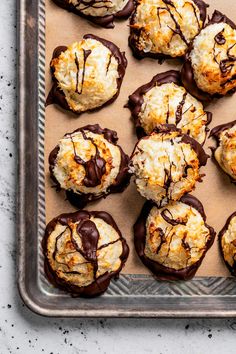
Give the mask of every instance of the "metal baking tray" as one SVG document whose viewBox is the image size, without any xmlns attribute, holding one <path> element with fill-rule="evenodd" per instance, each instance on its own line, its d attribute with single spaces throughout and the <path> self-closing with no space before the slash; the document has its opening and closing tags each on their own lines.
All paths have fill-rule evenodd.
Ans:
<svg viewBox="0 0 236 354">
<path fill-rule="evenodd" d="M 45 79 L 44 73 L 45 67 L 45 5 L 44 0 L 22 0 L 17 2 L 18 6 L 18 42 L 19 46 L 18 85 L 18 142 L 19 156 L 18 225 L 17 229 L 18 243 L 18 267 L 17 271 L 19 291 L 24 302 L 32 311 L 45 316 L 76 317 L 236 317 L 236 283 L 233 278 L 211 277 L 199 277 L 187 282 L 156 282 L 152 276 L 146 275 L 121 275 L 118 281 L 112 281 L 108 291 L 102 296 L 93 299 L 73 298 L 62 292 L 49 286 L 44 276 L 43 260 L 40 256 L 40 241 L 44 233 L 45 225 L 44 157 Z"/>
</svg>

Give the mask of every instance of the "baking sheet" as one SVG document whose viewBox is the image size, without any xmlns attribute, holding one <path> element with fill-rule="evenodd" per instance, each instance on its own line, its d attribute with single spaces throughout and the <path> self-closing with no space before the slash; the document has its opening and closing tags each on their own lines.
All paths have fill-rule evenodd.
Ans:
<svg viewBox="0 0 236 354">
<path fill-rule="evenodd" d="M 106 29 L 100 28 L 81 18 L 58 7 L 50 0 L 46 0 L 46 95 L 49 91 L 52 84 L 49 65 L 54 48 L 60 45 L 69 45 L 73 42 L 81 40 L 84 34 L 91 33 L 112 41 L 119 46 L 121 50 L 126 52 L 126 56 L 128 60 L 128 65 L 119 96 L 115 102 L 97 112 L 91 113 L 84 113 L 79 117 L 54 105 L 46 107 L 45 134 L 46 216 L 47 222 L 60 213 L 76 211 L 65 198 L 64 192 L 56 193 L 49 176 L 47 159 L 50 152 L 57 144 L 59 139 L 67 132 L 71 132 L 84 125 L 98 123 L 102 126 L 118 131 L 119 143 L 128 155 L 132 152 L 136 139 L 133 123 L 130 118 L 130 111 L 124 107 L 128 97 L 136 88 L 149 81 L 156 74 L 171 69 L 177 69 L 181 67 L 181 61 L 169 60 L 160 66 L 154 59 L 144 59 L 140 61 L 134 59 L 128 45 L 128 38 L 129 32 L 128 21 L 115 22 L 115 29 Z M 216 232 L 220 231 L 229 215 L 236 210 L 236 188 L 210 158 L 206 167 L 200 171 L 206 174 L 202 183 L 198 183 L 193 194 L 198 197 L 204 206 L 207 217 L 207 223 L 215 228 Z M 116 221 L 130 247 L 130 256 L 122 273 L 127 274 L 150 274 L 142 264 L 134 251 L 132 227 L 145 200 L 138 194 L 132 179 L 130 186 L 121 194 L 110 195 L 105 199 L 100 200 L 86 207 L 90 210 L 104 210 L 110 212 Z M 217 239 L 207 254 L 201 266 L 196 275 L 203 277 L 228 277 L 229 273 L 223 263 L 219 253 Z M 213 119 L 210 128 L 223 123 L 236 119 L 234 115 L 236 95 L 212 102 L 207 108 L 213 113 Z M 232 20 L 236 21 L 236 5 L 234 0 L 209 0 L 210 8 L 208 12 L 210 15 L 216 8 L 229 16 Z M 207 139 L 204 149 L 210 154 L 209 146 L 215 145 L 212 139 Z"/>
</svg>

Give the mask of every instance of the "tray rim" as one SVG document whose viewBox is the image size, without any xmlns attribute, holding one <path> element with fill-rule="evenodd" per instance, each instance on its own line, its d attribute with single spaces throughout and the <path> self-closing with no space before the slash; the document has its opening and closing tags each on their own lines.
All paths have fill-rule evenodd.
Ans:
<svg viewBox="0 0 236 354">
<path fill-rule="evenodd" d="M 32 124 L 34 134 L 44 134 L 36 129 L 39 116 L 39 94 L 40 88 L 33 83 L 38 82 L 38 64 L 41 59 L 40 54 L 44 53 L 44 48 L 39 46 L 39 40 L 45 41 L 44 25 L 45 13 L 45 0 L 22 0 L 17 2 L 17 32 L 18 54 L 18 81 L 17 85 L 18 91 L 18 112 L 17 131 L 19 152 L 18 159 L 17 224 L 16 229 L 18 240 L 17 279 L 19 292 L 22 299 L 28 308 L 37 314 L 45 316 L 62 317 L 85 317 L 94 318 L 105 317 L 109 318 L 120 317 L 152 318 L 156 317 L 161 318 L 187 318 L 192 317 L 199 318 L 206 317 L 210 318 L 217 317 L 236 317 L 236 297 L 232 296 L 224 296 L 221 299 L 226 306 L 223 309 L 220 302 L 218 308 L 213 306 L 210 301 L 217 298 L 213 296 L 207 296 L 208 308 L 198 301 L 201 299 L 194 296 L 187 297 L 183 295 L 182 300 L 186 299 L 187 304 L 183 306 L 181 304 L 173 310 L 167 303 L 161 304 L 159 308 L 150 309 L 137 307 L 128 309 L 123 306 L 106 309 L 107 308 L 89 309 L 49 309 L 34 296 L 28 287 L 28 283 L 25 260 L 26 255 L 25 248 L 27 241 L 26 234 L 32 227 L 29 222 L 35 221 L 34 227 L 34 231 L 38 232 L 38 220 L 39 208 L 37 202 L 38 185 L 29 186 L 29 181 L 38 181 L 38 162 L 32 154 L 27 154 L 29 146 L 29 137 L 26 133 L 26 127 L 30 129 Z M 28 200 L 26 191 L 37 199 L 30 202 L 30 206 L 34 214 L 31 220 L 29 217 L 29 209 Z M 32 94 L 33 102 L 32 107 L 28 106 L 25 98 L 28 93 Z M 38 143 L 34 142 L 32 144 L 35 152 L 38 148 Z M 41 105 L 41 119 L 43 119 L 43 113 L 44 109 Z M 167 296 L 172 306 L 172 299 Z M 31 78 L 36 78 L 36 81 L 32 81 Z"/>
</svg>

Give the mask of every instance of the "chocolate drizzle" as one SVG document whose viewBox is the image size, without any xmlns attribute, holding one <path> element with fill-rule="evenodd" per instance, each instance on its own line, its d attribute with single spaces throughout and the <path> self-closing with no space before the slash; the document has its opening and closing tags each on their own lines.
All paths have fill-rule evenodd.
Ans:
<svg viewBox="0 0 236 354">
<path fill-rule="evenodd" d="M 182 221 L 179 219 L 174 219 L 172 214 L 169 209 L 165 208 L 167 209 L 164 209 L 161 213 L 162 218 L 168 223 L 172 225 L 172 226 L 181 225 L 186 225 L 187 223 L 187 221 Z"/>
<path fill-rule="evenodd" d="M 201 25 L 196 12 L 196 9 L 192 3 L 191 4 L 191 5 L 193 9 L 194 13 L 198 26 L 198 27 L 199 32 L 201 29 Z M 203 16 L 203 22 L 205 22 L 205 19 L 203 14 L 201 10 L 200 8 L 200 18 L 201 20 Z M 197 1 L 194 2 L 197 3 Z"/>
<path fill-rule="evenodd" d="M 109 57 L 109 58 L 106 69 L 106 75 L 108 73 L 111 62 L 112 57 L 112 53 Z"/>
<path fill-rule="evenodd" d="M 115 95 L 110 99 L 106 102 L 104 102 L 101 106 L 86 110 L 89 111 L 96 111 L 105 106 L 110 104 L 118 97 L 120 90 L 121 85 L 124 77 L 127 65 L 127 60 L 124 52 L 121 52 L 119 48 L 113 43 L 97 36 L 90 34 L 86 34 L 88 35 L 84 35 L 83 39 L 87 39 L 90 38 L 100 42 L 111 51 L 110 61 L 112 55 L 118 63 L 118 76 L 116 80 L 117 84 L 117 91 Z M 54 59 L 59 58 L 61 53 L 66 51 L 68 48 L 64 46 L 60 46 L 54 50 L 53 55 L 50 66 L 52 75 L 53 85 L 48 95 L 46 102 L 46 106 L 53 104 L 57 104 L 63 108 L 72 112 L 78 115 L 84 112 L 76 111 L 69 107 L 69 106 L 64 93 L 60 88 L 59 83 L 55 76 Z M 84 61 L 82 71 L 81 87 L 82 88 L 78 89 L 79 83 L 80 68 L 79 67 L 79 59 L 75 53 L 75 64 L 77 69 L 76 80 L 76 93 L 82 94 L 85 72 L 85 66 L 87 58 L 91 54 L 91 50 L 83 50 L 84 56 Z M 107 71 L 108 73 L 110 63 L 107 67 Z"/>
<path fill-rule="evenodd" d="M 186 264 L 186 268 L 178 270 L 167 267 L 159 263 L 148 258 L 145 254 L 146 235 L 147 233 L 146 226 L 146 222 L 152 208 L 156 206 L 157 207 L 155 203 L 147 201 L 144 205 L 140 214 L 134 226 L 134 240 L 135 248 L 137 253 L 144 265 L 152 271 L 158 280 L 189 280 L 194 277 L 195 274 L 205 256 L 206 253 L 212 245 L 214 241 L 215 235 L 214 229 L 206 224 L 205 225 L 209 230 L 210 236 L 206 242 L 201 258 L 197 262 L 190 266 Z M 202 215 L 204 222 L 206 221 L 206 218 L 203 207 L 200 201 L 196 198 L 191 195 L 187 194 L 179 200 L 181 202 L 188 205 L 192 208 L 195 209 Z M 166 214 L 162 212 L 161 214 L 164 219 L 167 223 L 171 225 L 168 230 L 172 231 L 172 228 L 177 225 L 185 225 L 184 220 L 175 220 L 171 217 L 169 218 Z M 157 230 L 159 234 L 161 241 L 156 251 L 157 254 L 161 250 L 162 246 L 166 241 L 168 236 L 169 231 L 160 229 L 158 226 Z M 186 242 L 185 237 L 182 240 L 182 245 L 189 253 L 190 258 L 190 245 Z"/>
<path fill-rule="evenodd" d="M 215 39 L 214 37 L 216 43 L 220 45 L 224 45 L 226 42 L 226 40 L 223 34 L 224 33 L 224 29 L 218 33 L 215 37 Z"/>
<path fill-rule="evenodd" d="M 77 232 L 80 236 L 82 242 L 83 254 L 84 257 L 87 261 L 92 263 L 94 268 L 94 279 L 96 279 L 96 274 L 98 269 L 97 250 L 98 243 L 99 237 L 99 233 L 95 224 L 95 223 L 90 220 L 81 220 L 77 227 Z"/>
<path fill-rule="evenodd" d="M 173 83 L 179 86 L 182 86 L 180 71 L 171 70 L 155 75 L 150 82 L 138 88 L 134 93 L 130 95 L 128 101 L 127 106 L 130 110 L 136 127 L 136 131 L 138 138 L 143 138 L 146 134 L 142 126 L 140 121 L 139 116 L 144 100 L 144 95 L 149 91 L 156 86 L 160 86 L 169 83 Z M 192 107 L 188 107 L 183 113 L 183 108 L 187 95 L 186 91 L 183 96 L 181 101 L 177 107 L 175 114 L 175 124 L 178 125 L 182 119 L 183 115 Z M 207 120 L 206 125 L 210 123 L 212 118 L 212 114 L 206 111 L 207 116 Z M 167 124 L 167 118 L 166 121 Z"/>
<path fill-rule="evenodd" d="M 183 114 L 183 106 L 184 106 L 187 94 L 187 93 L 186 91 L 183 95 L 182 101 L 181 101 L 177 107 L 176 114 L 175 113 L 176 117 L 176 124 L 177 126 L 180 121 L 181 121 Z"/>
<path fill-rule="evenodd" d="M 80 128 L 71 133 L 65 134 L 65 137 L 69 137 L 73 145 L 74 157 L 75 162 L 85 167 L 85 177 L 82 183 L 87 187 L 95 187 L 101 183 L 102 177 L 106 171 L 106 161 L 101 157 L 97 146 L 94 140 L 87 136 L 86 132 L 103 135 L 108 142 L 115 145 L 119 148 L 121 155 L 121 159 L 119 171 L 113 184 L 109 186 L 105 193 L 98 194 L 88 193 L 87 194 L 77 193 L 71 190 L 67 190 L 66 193 L 68 200 L 79 209 L 84 207 L 88 203 L 105 197 L 111 193 L 121 193 L 129 184 L 131 175 L 128 172 L 129 157 L 124 153 L 122 149 L 117 143 L 118 138 L 116 132 L 108 129 L 107 128 L 103 129 L 97 124 L 93 125 L 88 125 Z M 90 140 L 95 147 L 96 153 L 90 160 L 85 162 L 81 157 L 77 155 L 73 138 L 73 134 L 77 132 L 81 132 L 85 140 Z M 51 179 L 56 183 L 57 190 L 62 189 L 54 174 L 54 166 L 56 165 L 57 157 L 59 150 L 59 146 L 55 147 L 49 155 L 49 167 Z"/>
<path fill-rule="evenodd" d="M 161 228 L 157 228 L 156 231 L 158 231 L 160 239 L 160 243 L 157 248 L 156 250 L 156 254 L 158 254 L 161 249 L 163 245 L 166 241 L 166 238 L 164 233 L 162 229 Z"/>
<path fill-rule="evenodd" d="M 170 28 L 173 32 L 175 34 L 179 35 L 183 42 L 188 46 L 189 44 L 184 35 L 182 31 L 178 22 L 173 14 L 170 9 L 170 7 L 173 7 L 177 13 L 178 13 L 176 8 L 174 4 L 171 0 L 162 0 L 167 6 L 166 8 L 170 15 L 174 23 L 175 23 L 176 29 Z M 194 13 L 196 17 L 196 12 L 194 12 Z"/>
<path fill-rule="evenodd" d="M 80 165 L 83 165 L 85 170 L 85 177 L 83 181 L 84 185 L 87 187 L 94 187 L 100 184 L 101 184 L 102 176 L 105 174 L 106 170 L 106 162 L 100 155 L 100 153 L 96 144 L 92 138 L 91 137 L 87 137 L 85 130 L 81 129 L 82 137 L 83 135 L 84 140 L 88 140 L 91 141 L 94 146 L 96 151 L 95 156 L 94 156 L 89 160 L 85 162 L 82 158 L 77 155 L 74 142 L 73 139 L 73 134 L 69 134 L 69 136 L 73 145 L 74 153 L 74 161 Z"/>
<path fill-rule="evenodd" d="M 222 257 L 226 265 L 230 272 L 233 276 L 236 276 L 236 261 L 234 258 L 234 263 L 232 267 L 226 260 L 224 256 L 224 254 L 222 246 L 222 239 L 224 235 L 227 231 L 231 221 L 235 216 L 236 218 L 236 212 L 235 212 L 229 216 L 224 226 L 220 232 L 219 231 L 218 237 L 221 254 Z M 235 245 L 235 240 L 232 241 L 233 245 Z"/>
<path fill-rule="evenodd" d="M 159 60 L 159 63 L 161 63 L 166 59 L 171 58 L 171 56 L 160 53 L 150 52 L 145 52 L 142 50 L 138 49 L 138 46 L 142 32 L 146 30 L 143 28 L 137 28 L 136 23 L 136 15 L 138 6 L 141 6 L 138 0 L 135 4 L 135 8 L 130 19 L 130 26 L 131 30 L 129 38 L 129 45 L 133 51 L 133 55 L 138 59 L 142 59 L 146 57 L 150 57 Z M 172 7 L 175 10 L 179 17 L 181 17 L 180 13 L 177 10 L 172 0 L 161 0 L 167 6 L 163 7 L 157 7 L 157 15 L 160 29 L 161 27 L 160 10 L 166 10 L 172 18 L 174 25 L 175 23 L 175 28 L 169 27 L 173 34 L 174 35 L 179 35 L 183 42 L 188 46 L 189 44 L 188 40 L 185 37 L 176 17 L 171 10 Z M 208 6 L 206 3 L 201 0 L 193 0 L 193 1 L 200 11 L 200 18 L 204 25 L 206 17 L 206 10 Z M 194 15 L 196 19 L 198 26 L 200 32 L 200 23 L 196 11 L 195 7 L 192 5 Z"/>
<path fill-rule="evenodd" d="M 129 0 L 127 4 L 125 5 L 123 9 L 122 9 L 116 13 L 103 16 L 97 16 L 87 15 L 83 13 L 84 10 L 90 8 L 98 8 L 97 4 L 101 3 L 100 4 L 99 8 L 103 8 L 108 9 L 111 7 L 106 6 L 104 0 L 97 1 L 95 0 L 86 1 L 84 0 L 80 0 L 77 5 L 74 5 L 68 2 L 68 0 L 53 0 L 55 4 L 56 4 L 62 8 L 68 10 L 66 11 L 72 12 L 86 19 L 99 26 L 107 28 L 114 28 L 113 20 L 118 19 L 125 19 L 129 17 L 129 16 L 132 12 L 134 8 L 133 0 Z M 85 6 L 81 9 L 78 8 L 81 4 Z"/>
<path fill-rule="evenodd" d="M 75 54 L 75 62 L 77 70 L 76 75 L 76 88 L 75 92 L 79 94 L 78 86 L 79 84 L 79 69 L 80 71 L 79 66 L 79 62 L 78 57 L 76 51 Z M 82 84 L 81 87 L 81 92 L 79 93 L 82 93 Z"/>
<path fill-rule="evenodd" d="M 84 57 L 82 72 L 82 74 L 81 87 L 79 91 L 79 76 L 80 72 L 79 61 L 77 55 L 77 53 L 75 53 L 75 62 L 77 70 L 76 77 L 76 88 L 75 92 L 79 94 L 82 94 L 83 86 L 84 82 L 85 70 L 86 61 L 88 57 L 91 53 L 91 50 L 87 50 L 83 49 Z"/>
<path fill-rule="evenodd" d="M 215 98 L 219 98 L 223 96 L 220 94 L 210 94 L 198 88 L 197 84 L 194 77 L 194 72 L 191 61 L 190 54 L 193 49 L 193 41 L 192 41 L 187 53 L 186 52 L 183 68 L 182 66 L 181 77 L 182 81 L 187 91 L 200 100 L 208 102 Z M 217 34 L 214 39 L 215 43 L 213 48 L 213 52 L 214 60 L 219 66 L 222 76 L 229 74 L 234 65 L 233 63 L 236 61 L 236 57 L 230 54 L 230 50 L 235 46 L 235 44 L 228 48 L 227 53 L 227 58 L 218 62 L 215 52 L 216 44 L 221 46 L 225 44 L 226 40 L 223 33 L 225 31 L 223 30 Z M 236 30 L 236 24 L 230 20 L 227 16 L 216 10 L 215 10 L 211 18 L 205 27 L 218 23 L 226 23 L 232 28 Z M 228 83 L 236 80 L 236 75 L 234 75 L 225 81 L 220 87 L 225 87 Z M 229 90 L 226 94 L 232 94 L 236 91 L 236 87 Z"/>
<path fill-rule="evenodd" d="M 46 274 L 50 281 L 56 286 L 71 293 L 73 295 L 78 295 L 88 297 L 99 295 L 106 291 L 107 287 L 109 286 L 110 280 L 118 275 L 123 267 L 128 257 L 129 249 L 127 244 L 111 215 L 105 212 L 97 212 L 80 211 L 70 214 L 63 214 L 53 219 L 47 226 L 45 231 L 45 235 L 42 242 L 42 246 L 45 257 L 45 268 Z M 67 229 L 71 230 L 70 238 L 73 250 L 69 253 L 79 252 L 87 261 L 83 263 L 89 263 L 93 264 L 94 280 L 90 285 L 81 287 L 59 277 L 56 272 L 52 268 L 48 256 L 48 239 L 58 223 L 68 227 L 57 238 L 62 236 Z M 115 243 L 116 242 L 121 241 L 123 250 L 120 257 L 121 263 L 120 267 L 116 271 L 108 272 L 101 276 L 97 277 L 98 262 L 97 255 L 98 246 L 98 241 L 100 236 L 97 228 L 94 222 L 90 220 L 91 217 L 100 218 L 115 229 L 119 236 L 119 237 L 115 242 L 113 241 L 102 246 L 103 248 Z M 79 247 L 73 235 L 71 228 L 71 223 L 77 223 L 76 231 L 81 240 L 82 246 Z M 66 274 L 80 274 L 78 271 L 71 271 L 69 265 L 62 263 L 68 267 L 68 271 L 65 271 Z M 58 252 L 56 246 L 53 255 Z"/>
<path fill-rule="evenodd" d="M 215 53 L 216 44 L 217 44 L 221 45 L 225 43 L 225 39 L 222 33 L 224 30 L 220 31 L 215 37 L 214 54 L 214 60 L 219 66 L 221 72 L 223 76 L 231 71 L 234 65 L 235 60 L 236 62 L 236 57 L 231 54 L 230 53 L 231 49 L 236 45 L 236 43 L 235 43 L 227 49 L 227 58 L 222 60 L 219 62 L 217 61 L 217 57 Z M 227 80 L 227 81 L 220 86 L 224 87 L 228 82 L 232 81 L 232 78 L 228 79 Z"/>
</svg>

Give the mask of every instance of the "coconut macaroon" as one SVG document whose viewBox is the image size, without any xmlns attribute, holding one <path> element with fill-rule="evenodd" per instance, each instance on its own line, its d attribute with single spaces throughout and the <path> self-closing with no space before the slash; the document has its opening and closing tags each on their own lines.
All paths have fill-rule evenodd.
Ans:
<svg viewBox="0 0 236 354">
<path fill-rule="evenodd" d="M 50 171 L 51 177 L 59 190 L 64 188 L 68 199 L 72 204 L 79 208 L 83 207 L 89 202 L 106 196 L 111 193 L 122 192 L 129 185 L 130 176 L 128 172 L 128 167 L 129 159 L 122 149 L 117 143 L 117 132 L 107 129 L 103 129 L 97 124 L 95 125 L 89 125 L 78 129 L 72 133 L 67 133 L 59 142 L 50 154 L 49 159 Z"/>
<path fill-rule="evenodd" d="M 232 182 L 236 183 L 236 119 L 235 121 L 218 126 L 212 129 L 210 136 L 216 139 L 217 143 L 217 149 L 212 149 L 214 158 L 225 173 L 228 174 Z"/>
<path fill-rule="evenodd" d="M 138 88 L 133 94 L 129 96 L 128 107 L 130 108 L 136 127 L 138 137 L 151 133 L 159 124 L 174 124 L 181 129 L 183 133 L 188 134 L 201 144 L 205 143 L 207 126 L 211 121 L 213 115 L 209 112 L 204 111 L 203 104 L 189 94 L 182 85 L 179 71 L 171 70 L 154 76 L 150 82 Z"/>
<path fill-rule="evenodd" d="M 221 252 L 222 255 L 226 265 L 230 271 L 232 275 L 236 276 L 236 212 L 234 212 L 227 220 L 225 225 L 219 234 L 219 240 Z"/>
<path fill-rule="evenodd" d="M 112 102 L 117 98 L 124 75 L 127 64 L 125 54 L 120 52 L 119 48 L 111 42 L 93 35 L 85 35 L 82 41 L 74 43 L 68 47 L 60 47 L 56 48 L 53 54 L 53 58 L 50 64 L 54 83 L 47 100 L 46 105 L 53 103 L 59 104 L 62 108 L 73 111 L 75 113 L 79 114 L 86 111 L 90 111 Z"/>
<path fill-rule="evenodd" d="M 206 155 L 201 145 L 196 141 L 187 135 L 183 134 L 179 129 L 172 125 L 164 125 L 159 127 L 149 136 L 140 139 L 136 145 L 130 161 L 130 173 L 134 174 L 137 188 L 140 194 L 147 199 L 156 202 L 159 208 L 166 205 L 171 201 L 177 201 L 185 194 L 193 190 L 197 181 L 201 181 L 200 166 L 206 165 L 208 155 Z"/>
<path fill-rule="evenodd" d="M 196 97 L 202 100 L 209 100 L 214 97 L 218 97 L 235 92 L 236 86 L 236 25 L 224 15 L 218 11 L 215 11 L 211 19 L 207 25 L 194 40 L 189 51 L 186 55 L 184 65 L 182 69 L 182 80 L 184 85 L 189 92 Z"/>
<path fill-rule="evenodd" d="M 140 59 L 147 56 L 159 59 L 163 59 L 167 57 L 182 57 L 186 52 L 191 41 L 199 32 L 203 27 L 206 17 L 206 11 L 207 5 L 201 0 L 141 0 L 137 1 L 135 10 L 132 15 L 130 23 L 131 33 L 130 31 L 129 43 L 135 56 Z"/>
<path fill-rule="evenodd" d="M 155 203 L 149 202 L 145 203 L 140 215 L 134 226 L 134 240 L 136 251 L 143 263 L 156 275 L 158 279 L 169 280 L 176 280 L 180 279 L 185 280 L 191 279 L 195 274 L 201 263 L 207 251 L 213 243 L 215 235 L 214 229 L 206 224 L 206 216 L 202 205 L 199 200 L 190 195 L 186 195 L 176 202 L 171 202 L 165 207 L 159 209 Z"/>
<path fill-rule="evenodd" d="M 57 5 L 65 9 L 78 15 L 86 18 L 92 22 L 103 27 L 108 28 L 113 28 L 114 26 L 113 21 L 116 19 L 125 19 L 129 17 L 134 8 L 133 0 L 95 0 L 91 1 L 87 0 L 53 0 Z"/>
<path fill-rule="evenodd" d="M 47 225 L 45 235 L 42 244 L 45 257 L 45 266 L 46 274 L 53 284 L 71 293 L 78 294 L 85 296 L 94 296 L 103 293 L 109 285 L 111 278 L 118 275 L 125 263 L 129 253 L 129 249 L 126 242 L 111 215 L 105 212 L 98 212 L 79 211 L 71 214 L 63 214 L 55 218 Z"/>
</svg>

